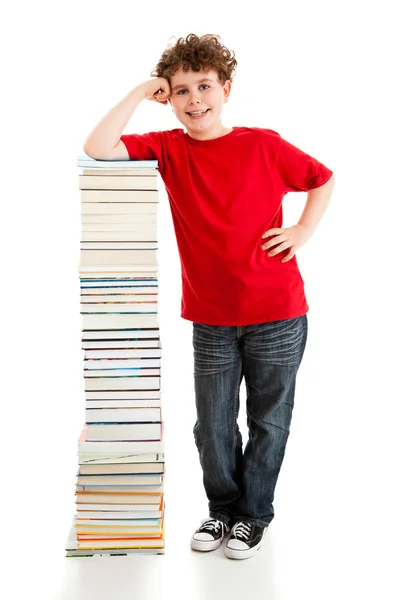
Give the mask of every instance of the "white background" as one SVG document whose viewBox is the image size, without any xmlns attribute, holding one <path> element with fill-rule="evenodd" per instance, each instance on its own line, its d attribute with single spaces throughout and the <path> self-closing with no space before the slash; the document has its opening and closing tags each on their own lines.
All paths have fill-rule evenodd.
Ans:
<svg viewBox="0 0 398 600">
<path fill-rule="evenodd" d="M 78 584 L 82 574 L 65 565 L 64 547 L 74 509 L 74 483 L 77 466 L 77 439 L 84 421 L 84 410 L 78 268 L 80 232 L 80 208 L 76 162 L 85 138 L 100 118 L 135 86 L 148 79 L 170 37 L 216 32 L 236 54 L 238 67 L 223 125 L 269 127 L 335 171 L 336 184 L 331 203 L 313 237 L 297 253 L 310 308 L 308 344 L 298 378 L 291 434 L 276 491 L 273 547 L 263 553 L 256 572 L 267 566 L 274 586 L 270 599 L 396 597 L 397 589 L 392 570 L 398 532 L 396 514 L 397 331 L 396 260 L 397 201 L 396 184 L 397 97 L 394 88 L 397 49 L 391 2 L 293 2 L 155 2 L 148 3 L 83 0 L 79 2 L 16 2 L 3 13 L 1 38 L 2 72 L 1 148 L 2 342 L 2 545 L 15 599 L 25 590 L 36 590 L 41 598 L 68 598 L 93 597 L 89 588 Z M 192 323 L 180 318 L 180 267 L 167 196 L 161 184 L 158 217 L 160 284 L 159 317 L 163 349 L 162 388 L 166 433 L 168 525 L 167 538 L 171 554 L 178 555 L 180 543 L 188 547 L 190 534 L 208 512 L 192 430 L 195 419 L 193 383 Z M 180 127 L 170 108 L 144 101 L 124 131 L 137 133 Z M 253 593 L 253 566 L 244 561 L 238 581 L 227 579 L 221 588 L 227 598 Z M 296 222 L 305 203 L 305 194 L 289 194 L 285 200 L 285 226 Z M 162 598 L 172 596 L 172 582 L 159 574 L 159 557 L 145 577 L 156 577 Z M 191 586 L 193 591 L 203 580 L 212 557 L 207 557 Z M 96 598 L 114 597 L 105 585 Z M 240 424 L 245 428 L 243 385 Z M 209 580 L 206 598 L 216 589 Z"/>
</svg>

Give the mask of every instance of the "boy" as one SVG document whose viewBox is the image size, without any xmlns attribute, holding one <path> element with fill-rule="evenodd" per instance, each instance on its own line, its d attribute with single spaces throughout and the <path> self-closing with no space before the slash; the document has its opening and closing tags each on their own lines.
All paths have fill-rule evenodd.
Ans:
<svg viewBox="0 0 398 600">
<path fill-rule="evenodd" d="M 296 377 L 306 344 L 308 307 L 295 253 L 312 235 L 329 201 L 334 183 L 332 171 L 282 138 L 273 130 L 244 127 L 224 127 L 221 120 L 222 107 L 228 100 L 237 63 L 232 52 L 225 48 L 216 35 L 198 36 L 190 34 L 163 53 L 152 76 L 156 77 L 137 86 L 97 124 L 84 145 L 85 153 L 96 159 L 156 159 L 168 194 L 182 268 L 182 294 L 181 317 L 193 322 L 194 374 L 197 416 L 194 435 L 203 472 L 203 482 L 209 502 L 209 516 L 191 537 L 191 548 L 207 552 L 218 547 L 233 526 L 225 550 L 226 557 L 241 559 L 254 555 L 261 546 L 263 535 L 274 516 L 273 506 L 274 490 L 284 455 L 292 414 Z M 143 98 L 169 105 L 184 128 L 137 135 L 121 135 L 136 107 Z M 282 228 L 282 199 L 288 191 L 308 191 L 307 201 L 297 226 Z M 242 454 L 242 439 L 237 423 L 240 384 L 245 376 L 249 440 Z"/>
</svg>

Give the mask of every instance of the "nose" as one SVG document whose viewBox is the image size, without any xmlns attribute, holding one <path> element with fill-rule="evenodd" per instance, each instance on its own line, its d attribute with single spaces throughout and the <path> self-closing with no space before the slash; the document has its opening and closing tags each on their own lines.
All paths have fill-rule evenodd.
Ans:
<svg viewBox="0 0 398 600">
<path fill-rule="evenodd" d="M 199 96 L 199 92 L 196 92 L 194 91 L 189 94 L 189 104 L 200 103 L 201 101 Z"/>
</svg>

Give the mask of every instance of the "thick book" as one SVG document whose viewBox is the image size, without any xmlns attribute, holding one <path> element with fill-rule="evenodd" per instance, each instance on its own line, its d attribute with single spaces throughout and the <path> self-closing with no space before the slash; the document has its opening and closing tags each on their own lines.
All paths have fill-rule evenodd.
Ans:
<svg viewBox="0 0 398 600">
<path fill-rule="evenodd" d="M 98 391 L 105 390 L 109 391 L 118 390 L 160 390 L 160 377 L 129 377 L 121 376 L 119 377 L 84 377 L 84 385 L 85 391 Z"/>
<path fill-rule="evenodd" d="M 116 214 L 103 214 L 93 213 L 81 214 L 82 229 L 85 230 L 86 225 L 98 225 L 101 230 L 104 225 L 105 227 L 104 231 L 107 231 L 107 225 L 123 225 L 126 227 L 131 227 L 132 232 L 140 227 L 144 230 L 152 231 L 154 226 L 157 224 L 157 212 L 148 213 L 144 212 L 142 213 L 132 213 L 128 214 L 124 213 Z"/>
<path fill-rule="evenodd" d="M 112 339 L 117 340 L 134 340 L 149 339 L 147 340 L 159 339 L 159 327 L 155 327 L 142 329 L 138 328 L 114 330 L 103 330 L 99 331 L 95 330 L 84 330 L 82 333 L 82 341 L 91 341 Z"/>
<path fill-rule="evenodd" d="M 159 348 L 138 348 L 134 349 L 121 349 L 107 350 L 103 349 L 93 350 L 86 350 L 83 356 L 87 359 L 113 359 L 117 358 L 122 359 L 139 359 L 150 358 L 154 359 L 161 358 L 162 354 L 162 350 Z"/>
<path fill-rule="evenodd" d="M 161 485 L 163 480 L 163 474 L 151 474 L 147 473 L 143 474 L 118 474 L 108 475 L 104 474 L 100 475 L 83 475 L 78 473 L 77 481 L 78 485 L 118 485 L 122 486 L 127 485 Z"/>
<path fill-rule="evenodd" d="M 81 202 L 81 215 L 123 215 L 128 214 L 132 216 L 138 214 L 154 215 L 157 213 L 158 203 L 156 202 L 145 202 L 141 200 L 140 202 Z M 141 192 L 141 194 L 145 193 L 149 192 Z"/>
<path fill-rule="evenodd" d="M 121 422 L 117 423 L 92 423 L 86 422 L 86 438 L 87 442 L 94 442 L 135 441 L 139 442 L 144 441 L 161 441 L 162 427 L 160 422 L 125 423 Z"/>
<path fill-rule="evenodd" d="M 132 367 L 134 368 L 101 369 L 92 369 L 94 370 L 86 369 L 83 372 L 84 378 L 130 378 L 128 377 L 137 378 L 149 378 L 153 376 L 161 376 L 161 371 L 160 367 L 148 368 Z"/>
<path fill-rule="evenodd" d="M 82 201 L 93 201 L 87 200 L 87 196 L 86 192 L 98 191 L 103 193 L 99 194 L 98 198 L 105 198 L 104 191 L 110 192 L 110 200 L 98 200 L 112 202 L 114 197 L 119 196 L 118 191 L 127 191 L 131 192 L 144 191 L 150 191 L 150 197 L 155 197 L 156 202 L 158 195 L 157 186 L 158 182 L 157 177 L 127 176 L 126 175 L 120 176 L 115 175 L 109 176 L 105 176 L 100 174 L 96 175 L 79 175 L 79 187 L 81 194 Z M 153 201 L 144 199 L 139 201 Z M 88 194 L 94 197 L 97 194 Z M 139 197 L 146 198 L 143 194 Z M 128 201 L 136 201 L 134 200 L 125 200 Z"/>
<path fill-rule="evenodd" d="M 80 246 L 82 250 L 156 250 L 158 246 L 157 242 L 81 242 Z"/>
<path fill-rule="evenodd" d="M 86 410 L 99 409 L 115 410 L 122 409 L 126 410 L 127 409 L 133 410 L 142 409 L 157 409 L 161 407 L 161 399 L 143 399 L 137 400 L 133 399 L 123 400 L 115 398 L 117 399 L 90 400 L 86 398 Z M 150 419 L 154 421 L 162 419 Z M 87 412 L 85 417 L 89 416 Z"/>
<path fill-rule="evenodd" d="M 161 421 L 161 408 L 154 408 L 147 407 L 143 408 L 101 408 L 97 409 L 93 408 L 86 408 L 85 413 L 86 424 L 97 423 L 128 423 L 139 422 L 144 423 L 157 422 Z"/>
<path fill-rule="evenodd" d="M 164 462 L 157 461 L 159 462 L 123 463 L 95 464 L 83 464 L 79 465 L 79 476 L 87 475 L 91 476 L 95 475 L 99 476 L 112 475 L 132 475 L 141 474 L 145 475 L 152 474 L 160 474 L 164 473 Z"/>
<path fill-rule="evenodd" d="M 110 304 L 122 304 L 145 303 L 145 304 L 158 302 L 158 293 L 146 294 L 135 294 L 123 293 L 112 295 L 108 293 L 105 293 L 100 295 L 81 295 L 80 300 L 82 305 L 89 304 Z"/>
<path fill-rule="evenodd" d="M 159 312 L 157 309 L 158 303 L 157 299 L 150 302 L 118 302 L 120 303 L 111 302 L 82 303 L 80 313 L 83 314 L 102 314 L 106 313 L 115 314 L 121 313 L 126 314 L 139 314 L 144 313 L 151 314 Z"/>
<path fill-rule="evenodd" d="M 142 406 L 149 406 L 149 404 L 142 404 L 147 401 L 160 401 L 161 395 L 161 390 L 149 390 L 121 391 L 115 390 L 117 391 L 87 391 L 85 394 L 86 401 L 124 400 L 130 402 L 135 401 Z"/>
<path fill-rule="evenodd" d="M 157 169 L 158 165 L 158 160 L 118 160 L 94 159 L 86 154 L 82 154 L 77 159 L 77 166 L 81 168 L 106 168 L 114 170 L 115 169 Z"/>
<path fill-rule="evenodd" d="M 119 453 L 123 453 L 127 454 L 132 453 L 164 453 L 164 443 L 162 439 L 157 440 L 145 441 L 88 441 L 87 436 L 87 426 L 85 423 L 78 441 L 78 452 L 88 454 L 105 454 L 114 455 Z"/>
<path fill-rule="evenodd" d="M 144 328 L 153 327 L 159 327 L 158 318 L 158 314 L 82 314 L 83 328 L 85 330 L 109 330 L 132 329 L 136 327 Z"/>
<path fill-rule="evenodd" d="M 84 249 L 80 251 L 80 265 L 101 265 L 105 266 L 110 265 L 141 265 L 156 264 L 157 258 L 157 249 L 96 249 L 94 250 Z"/>
<path fill-rule="evenodd" d="M 84 370 L 95 370 L 118 369 L 133 369 L 137 368 L 141 369 L 152 368 L 157 368 L 161 366 L 161 358 L 151 358 L 145 357 L 141 358 L 102 359 L 96 358 L 84 360 Z"/>
<path fill-rule="evenodd" d="M 147 168 L 124 168 L 124 165 L 117 168 L 108 168 L 99 166 L 101 167 L 97 168 L 87 168 L 83 167 L 81 171 L 83 175 L 96 175 L 100 174 L 104 176 L 104 175 L 115 176 L 113 175 L 122 176 L 139 176 L 156 177 L 158 173 L 157 169 Z M 93 167 L 97 167 L 94 164 Z"/>
<path fill-rule="evenodd" d="M 92 341 L 84 340 L 82 343 L 82 349 L 91 352 L 105 352 L 105 357 L 107 352 L 140 349 L 148 349 L 156 350 L 161 347 L 160 342 L 156 343 L 154 340 L 132 340 L 127 339 L 123 340 L 102 340 Z"/>
<path fill-rule="evenodd" d="M 158 506 L 161 498 L 161 492 L 153 493 L 120 493 L 106 492 L 102 493 L 92 492 L 76 492 L 76 503 L 80 509 L 84 509 L 84 504 L 99 504 L 103 503 L 108 505 L 112 505 L 116 504 L 121 505 L 128 505 L 145 504 Z"/>
</svg>

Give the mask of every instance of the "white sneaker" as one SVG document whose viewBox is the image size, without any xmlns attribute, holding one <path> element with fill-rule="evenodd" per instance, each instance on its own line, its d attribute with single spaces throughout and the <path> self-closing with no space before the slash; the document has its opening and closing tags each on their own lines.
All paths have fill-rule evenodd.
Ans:
<svg viewBox="0 0 398 600">
<path fill-rule="evenodd" d="M 191 548 L 200 551 L 211 551 L 217 549 L 221 544 L 225 536 L 229 531 L 228 525 L 216 519 L 210 517 L 204 520 L 203 519 L 201 526 L 196 530 L 191 539 Z"/>
</svg>

